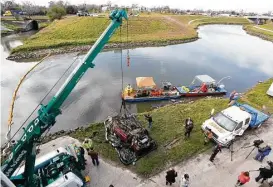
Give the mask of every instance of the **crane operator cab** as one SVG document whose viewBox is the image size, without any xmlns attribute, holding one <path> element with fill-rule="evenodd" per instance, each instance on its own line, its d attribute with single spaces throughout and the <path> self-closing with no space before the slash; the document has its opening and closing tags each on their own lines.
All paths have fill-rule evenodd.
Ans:
<svg viewBox="0 0 273 187">
<path fill-rule="evenodd" d="M 80 171 L 83 170 L 84 165 L 82 160 L 82 156 L 79 147 L 75 145 L 70 145 L 65 147 L 61 147 L 56 150 L 36 159 L 35 164 L 35 175 L 34 179 L 35 179 L 36 186 L 45 186 L 49 187 L 58 186 L 83 186 L 85 180 L 83 176 Z M 17 186 L 24 186 L 23 179 L 23 173 L 25 168 L 23 166 L 15 171 L 10 180 Z"/>
</svg>

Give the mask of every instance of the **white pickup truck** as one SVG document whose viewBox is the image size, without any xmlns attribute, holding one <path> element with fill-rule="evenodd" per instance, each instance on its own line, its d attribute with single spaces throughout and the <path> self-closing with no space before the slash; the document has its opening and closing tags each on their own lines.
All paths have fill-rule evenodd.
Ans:
<svg viewBox="0 0 273 187">
<path fill-rule="evenodd" d="M 250 127 L 253 128 L 258 127 L 265 121 L 270 117 L 266 114 L 246 104 L 235 103 L 234 105 L 214 115 L 213 116 L 214 110 L 213 108 L 211 115 L 211 118 L 205 121 L 201 126 L 203 131 L 207 131 L 211 129 L 213 136 L 213 140 L 223 146 L 228 147 L 233 139 L 237 136 L 243 135 L 246 129 Z"/>
</svg>

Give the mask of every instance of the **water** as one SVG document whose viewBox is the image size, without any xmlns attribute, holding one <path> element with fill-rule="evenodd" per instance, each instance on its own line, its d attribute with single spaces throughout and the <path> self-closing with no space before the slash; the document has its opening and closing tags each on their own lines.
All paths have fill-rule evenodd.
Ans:
<svg viewBox="0 0 273 187">
<path fill-rule="evenodd" d="M 130 67 L 126 67 L 126 50 L 123 54 L 124 84 L 135 84 L 135 78 L 141 76 L 153 76 L 156 83 L 166 80 L 170 81 L 175 85 L 184 84 L 189 85 L 195 75 L 202 74 L 207 74 L 218 80 L 225 76 L 232 76 L 232 79 L 224 81 L 227 90 L 231 91 L 235 89 L 239 92 L 243 92 L 258 82 L 273 76 L 273 43 L 246 34 L 240 26 L 210 25 L 199 28 L 199 36 L 202 38 L 192 43 L 162 47 L 139 48 L 130 50 L 130 54 L 131 60 Z M 94 69 L 90 69 L 84 76 L 63 105 L 62 110 L 63 114 L 58 116 L 56 125 L 52 128 L 52 132 L 64 129 L 72 129 L 93 122 L 102 121 L 109 115 L 114 115 L 118 113 L 121 105 L 120 97 L 121 85 L 121 68 L 120 70 L 121 53 L 118 50 L 100 53 L 94 61 L 96 65 Z M 20 90 L 15 106 L 13 132 L 19 127 L 72 62 L 76 54 L 65 54 L 51 57 L 28 76 Z M 7 128 L 7 123 L 9 107 L 13 92 L 20 78 L 34 63 L 17 63 L 9 61 L 5 59 L 8 55 L 8 50 L 5 46 L 13 47 L 19 44 L 17 39 L 11 43 L 9 38 L 3 38 L 1 50 L 2 54 L 1 65 L 1 88 L 2 92 L 1 99 L 1 134 L 2 140 Z M 151 108 L 151 103 L 146 104 L 132 104 L 127 107 L 133 112 L 139 112 Z M 43 103 L 45 104 L 61 85 L 60 82 L 54 90 L 46 98 Z M 75 67 L 75 62 L 71 67 Z"/>
</svg>

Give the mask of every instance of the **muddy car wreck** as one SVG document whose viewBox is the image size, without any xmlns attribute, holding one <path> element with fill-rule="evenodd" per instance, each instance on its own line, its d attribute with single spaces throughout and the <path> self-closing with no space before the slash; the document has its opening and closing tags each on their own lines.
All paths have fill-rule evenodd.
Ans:
<svg viewBox="0 0 273 187">
<path fill-rule="evenodd" d="M 113 117 L 109 116 L 104 122 L 105 128 L 105 137 L 108 142 L 115 148 L 119 156 L 120 160 L 124 165 L 128 165 L 135 162 L 139 159 L 157 148 L 156 142 L 149 136 L 149 132 L 144 128 L 143 128 L 141 124 L 134 115 L 118 115 Z"/>
</svg>

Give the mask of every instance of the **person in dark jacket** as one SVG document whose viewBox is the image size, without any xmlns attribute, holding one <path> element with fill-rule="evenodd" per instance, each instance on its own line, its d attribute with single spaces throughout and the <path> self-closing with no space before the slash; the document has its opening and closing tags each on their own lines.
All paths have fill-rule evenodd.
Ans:
<svg viewBox="0 0 273 187">
<path fill-rule="evenodd" d="M 94 148 L 90 148 L 88 152 L 88 155 L 90 155 L 92 160 L 93 165 L 97 165 L 98 167 L 99 164 L 98 155 L 99 154 L 92 149 Z"/>
<path fill-rule="evenodd" d="M 176 182 L 175 179 L 177 176 L 177 172 L 173 169 L 172 169 L 166 172 L 166 185 L 170 184 L 171 186 L 173 182 L 174 184 Z"/>
<path fill-rule="evenodd" d="M 265 157 L 269 155 L 271 151 L 271 147 L 268 145 L 264 146 L 266 147 L 260 148 L 258 150 L 258 154 L 256 155 L 254 159 L 258 161 L 262 162 Z"/>
<path fill-rule="evenodd" d="M 151 129 L 153 120 L 152 121 L 152 117 L 149 113 L 148 115 L 144 115 L 146 119 L 148 122 L 148 128 Z"/>
<path fill-rule="evenodd" d="M 209 160 L 212 162 L 214 161 L 214 159 L 219 152 L 221 152 L 221 145 L 219 144 L 215 146 L 212 154 Z"/>
<path fill-rule="evenodd" d="M 85 165 L 86 165 L 86 161 L 87 161 L 84 156 L 85 152 L 84 148 L 80 146 L 79 148 L 80 150 L 80 156 L 82 160 L 83 163 L 84 161 L 84 165 Z M 84 167 L 86 166 L 83 166 L 83 168 Z"/>
<path fill-rule="evenodd" d="M 267 168 L 259 168 L 260 174 L 259 172 L 259 176 L 255 178 L 256 183 L 257 182 L 261 179 L 262 179 L 262 183 L 266 180 L 272 177 L 273 175 L 273 171 L 270 167 L 269 169 Z"/>
<path fill-rule="evenodd" d="M 193 126 L 193 121 L 190 117 L 186 119 L 185 122 L 185 126 L 184 124 L 185 130 L 185 135 L 184 133 L 185 137 L 185 138 L 189 138 L 190 136 L 190 134 L 193 129 L 194 125 Z"/>
</svg>

